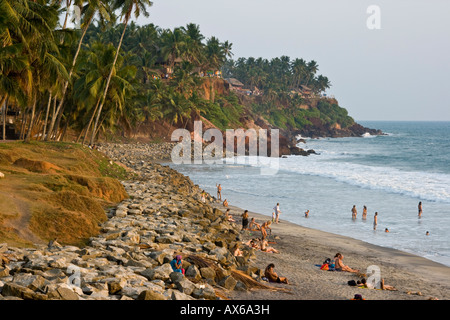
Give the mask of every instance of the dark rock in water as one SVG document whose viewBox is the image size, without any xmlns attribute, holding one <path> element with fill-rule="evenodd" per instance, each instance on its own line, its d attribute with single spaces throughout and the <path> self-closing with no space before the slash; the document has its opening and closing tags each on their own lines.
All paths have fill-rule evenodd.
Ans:
<svg viewBox="0 0 450 320">
<path fill-rule="evenodd" d="M 312 149 L 306 150 L 296 147 L 291 147 L 290 150 L 290 154 L 292 155 L 296 155 L 307 156 L 311 154 L 316 154 L 316 152 Z"/>
</svg>

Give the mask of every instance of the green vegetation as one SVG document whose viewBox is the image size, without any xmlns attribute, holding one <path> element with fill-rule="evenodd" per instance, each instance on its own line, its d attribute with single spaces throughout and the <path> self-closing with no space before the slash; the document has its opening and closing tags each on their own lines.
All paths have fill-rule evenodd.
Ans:
<svg viewBox="0 0 450 320">
<path fill-rule="evenodd" d="M 16 111 L 16 128 L 23 140 L 63 141 L 68 131 L 77 133 L 77 142 L 93 144 L 100 134 L 111 137 L 118 132 L 124 137 L 142 123 L 159 121 L 167 126 L 186 127 L 192 115 L 201 115 L 221 129 L 242 126 L 241 119 L 245 111 L 256 112 L 278 127 L 300 128 L 310 123 L 311 118 L 318 118 L 325 124 L 338 123 L 346 127 L 351 121 L 339 107 L 319 103 L 319 110 L 299 109 L 300 104 L 308 104 L 307 97 L 300 94 L 302 86 L 310 87 L 312 95 L 319 95 L 331 86 L 327 77 L 318 74 L 318 62 L 283 56 L 271 60 L 251 57 L 232 60 L 232 44 L 227 41 L 222 42 L 216 37 L 205 38 L 198 25 L 192 23 L 171 29 L 164 29 L 152 24 L 137 26 L 133 20 L 141 16 L 148 16 L 152 2 L 148 0 L 0 0 L 0 107 L 4 116 L 8 111 Z M 256 87 L 263 92 L 257 106 L 242 105 L 235 94 L 216 95 L 215 99 L 204 99 L 208 76 L 221 71 L 224 77 L 235 77 L 252 90 Z M 72 29 L 68 25 L 70 4 L 81 7 L 81 23 L 79 28 Z M 6 137 L 4 124 L 2 137 Z M 3 116 L 3 125 L 7 119 Z"/>
<path fill-rule="evenodd" d="M 205 39 L 195 24 L 171 29 L 162 29 L 153 25 L 137 26 L 132 20 L 142 15 L 148 16 L 148 10 L 152 3 L 148 0 L 1 0 L 0 5 L 0 104 L 5 115 L 6 109 L 21 111 L 20 139 L 62 140 L 68 129 L 72 128 L 80 133 L 78 141 L 93 143 L 100 132 L 126 131 L 146 120 L 161 120 L 173 124 L 183 125 L 201 102 L 196 92 L 201 84 L 199 72 L 217 71 L 231 53 L 231 44 L 226 41 L 222 43 L 215 37 Z M 70 29 L 65 22 L 71 18 L 67 9 L 71 3 L 81 7 L 81 29 Z M 169 74 L 171 79 L 164 79 L 165 74 Z"/>
<path fill-rule="evenodd" d="M 311 88 L 314 93 L 319 94 L 332 86 L 326 76 L 316 74 L 318 70 L 318 65 L 316 61 L 312 60 L 308 62 L 299 58 L 292 60 L 287 56 L 281 56 L 270 60 L 261 58 L 240 58 L 235 61 L 229 59 L 224 66 L 224 76 L 237 78 L 248 87 L 252 89 L 256 86 L 257 88 L 266 92 L 272 93 L 288 92 L 299 88 L 303 85 Z"/>
</svg>

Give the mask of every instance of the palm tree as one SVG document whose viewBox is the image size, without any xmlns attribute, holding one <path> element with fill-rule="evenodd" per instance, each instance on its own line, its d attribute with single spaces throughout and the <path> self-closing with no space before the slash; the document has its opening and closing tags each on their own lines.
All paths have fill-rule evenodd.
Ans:
<svg viewBox="0 0 450 320">
<path fill-rule="evenodd" d="M 192 23 L 188 23 L 185 27 L 181 27 L 185 35 L 185 49 L 184 58 L 188 61 L 197 65 L 200 65 L 202 60 L 204 59 L 203 50 L 203 43 L 204 37 L 201 33 L 198 25 Z"/>
<path fill-rule="evenodd" d="M 305 84 L 306 85 L 308 85 L 309 81 L 314 78 L 315 75 L 318 70 L 318 65 L 316 61 L 312 60 L 311 61 L 307 63 L 307 68 L 306 66 L 307 72 L 307 80 Z"/>
<path fill-rule="evenodd" d="M 298 88 L 300 84 L 302 79 L 305 77 L 306 73 L 306 64 L 305 60 L 297 58 L 294 60 L 291 65 L 292 74 L 293 80 L 292 87 L 297 88 Z"/>
<path fill-rule="evenodd" d="M 175 60 L 178 58 L 184 58 L 190 60 L 190 57 L 186 50 L 187 46 L 187 38 L 182 28 L 175 28 L 173 31 L 169 29 L 163 30 L 160 39 L 161 47 L 160 52 L 161 56 L 164 61 L 168 61 L 168 65 L 173 68 L 175 64 Z"/>
<path fill-rule="evenodd" d="M 208 63 L 208 67 L 216 70 L 220 69 L 220 66 L 224 63 L 225 59 L 225 51 L 223 47 L 218 38 L 217 38 L 213 36 L 212 37 L 208 39 L 205 48 L 205 55 Z"/>
<path fill-rule="evenodd" d="M 82 122 L 83 129 L 80 135 L 84 132 L 83 144 L 87 137 L 98 109 L 110 70 L 111 64 L 115 57 L 116 49 L 112 44 L 106 45 L 100 42 L 94 42 L 92 45 L 88 46 L 86 50 L 82 50 L 79 65 L 79 71 L 80 77 L 75 81 L 73 94 L 78 106 L 77 112 L 81 114 L 80 121 L 83 122 L 84 118 L 90 115 L 90 118 L 86 125 Z M 118 107 L 118 111 L 124 109 L 126 93 L 131 96 L 132 86 L 130 82 L 135 76 L 136 70 L 135 66 L 124 64 L 124 58 L 121 54 L 117 59 L 116 68 L 116 73 L 111 77 L 110 88 L 106 100 Z"/>
<path fill-rule="evenodd" d="M 88 1 L 77 0 L 75 4 L 81 6 L 85 1 L 87 5 L 83 6 L 82 12 L 84 17 L 84 19 L 82 26 L 82 33 L 76 50 L 70 68 L 68 79 L 65 83 L 61 94 L 61 98 L 59 102 L 58 106 L 56 110 L 56 115 L 59 116 L 62 114 L 62 106 L 63 106 L 67 90 L 73 74 L 79 53 L 81 49 L 82 43 L 88 29 L 96 13 L 99 13 L 101 19 L 109 20 L 109 14 L 106 0 L 86 0 Z M 57 117 L 52 117 L 49 129 L 49 135 L 45 136 L 45 140 L 48 140 L 53 131 L 55 123 Z"/>
<path fill-rule="evenodd" d="M 108 77 L 103 95 L 95 121 L 93 133 L 90 140 L 90 144 L 92 145 L 95 139 L 95 135 L 99 122 L 100 117 L 109 87 L 112 75 L 115 71 L 115 66 L 120 50 L 123 40 L 127 25 L 130 19 L 133 12 L 136 18 L 140 17 L 141 11 L 145 17 L 148 17 L 147 6 L 151 6 L 152 2 L 149 0 L 115 0 L 113 6 L 113 10 L 121 9 L 121 15 L 123 19 L 123 31 L 117 47 L 116 54 Z"/>
<path fill-rule="evenodd" d="M 33 13 L 30 18 L 42 32 L 37 34 L 29 41 L 31 50 L 27 53 L 33 78 L 33 83 L 31 97 L 31 110 L 30 123 L 26 134 L 25 141 L 30 141 L 35 118 L 36 105 L 41 95 L 46 93 L 56 79 L 61 78 L 68 79 L 67 72 L 63 64 L 60 60 L 58 45 L 54 37 L 54 31 L 58 22 L 58 7 L 54 5 L 49 6 L 29 3 Z"/>
<path fill-rule="evenodd" d="M 185 126 L 190 117 L 193 106 L 192 102 L 186 98 L 182 93 L 174 91 L 171 87 L 166 94 L 163 100 L 164 114 L 165 118 L 170 120 L 170 125 L 172 126 L 185 119 Z"/>
</svg>

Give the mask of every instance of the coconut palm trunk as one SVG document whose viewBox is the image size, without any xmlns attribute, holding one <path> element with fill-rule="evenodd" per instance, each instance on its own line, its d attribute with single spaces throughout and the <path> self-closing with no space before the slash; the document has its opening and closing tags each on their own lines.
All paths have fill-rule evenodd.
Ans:
<svg viewBox="0 0 450 320">
<path fill-rule="evenodd" d="M 85 130 L 85 134 L 82 142 L 83 146 L 88 135 L 89 131 L 94 119 L 99 106 L 100 100 L 102 98 L 99 98 L 97 102 L 96 106 L 93 112 L 89 122 Z"/>
<path fill-rule="evenodd" d="M 93 17 L 91 17 L 86 25 L 83 30 L 83 32 L 78 44 L 76 52 L 74 56 L 69 74 L 68 80 L 66 81 L 65 82 L 61 96 L 58 106 L 56 110 L 56 117 L 52 117 L 52 119 L 49 128 L 47 137 L 45 139 L 47 142 L 55 129 L 54 127 L 55 127 L 56 120 L 61 118 L 61 116 L 63 109 L 63 105 L 70 80 L 73 74 L 78 56 L 82 46 L 83 40 L 87 32 L 88 28 L 92 21 Z"/>
<path fill-rule="evenodd" d="M 29 125 L 25 139 L 25 142 L 29 142 L 31 139 L 32 130 L 35 117 L 35 113 L 37 100 L 37 95 L 36 93 L 34 94 L 33 103 L 31 109 L 30 123 Z"/>
<path fill-rule="evenodd" d="M 3 105 L 2 115 L 3 117 L 2 125 L 3 123 L 2 132 L 2 139 L 5 140 L 6 140 L 6 120 L 7 102 L 6 104 L 7 95 L 5 95 L 2 99 L 0 103 L 0 105 Z"/>
<path fill-rule="evenodd" d="M 42 136 L 42 139 L 45 140 L 46 138 L 46 131 L 48 122 L 48 118 L 51 104 L 52 100 L 52 94 L 53 93 L 49 92 L 49 98 L 47 106 L 45 119 L 44 124 Z"/>
<path fill-rule="evenodd" d="M 94 144 L 96 133 L 99 122 L 100 117 L 104 103 L 105 102 L 109 87 L 110 82 L 115 69 L 115 65 L 117 61 L 120 50 L 126 30 L 128 24 L 129 18 L 127 18 L 124 22 L 124 29 L 121 36 L 115 55 L 113 63 L 109 74 L 107 80 L 104 92 L 101 101 L 96 117 L 95 121 L 94 126 L 89 144 L 92 145 Z"/>
</svg>

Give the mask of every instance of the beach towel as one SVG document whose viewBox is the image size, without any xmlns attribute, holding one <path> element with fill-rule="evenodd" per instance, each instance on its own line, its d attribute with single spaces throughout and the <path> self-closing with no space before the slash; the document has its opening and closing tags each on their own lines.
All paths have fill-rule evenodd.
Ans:
<svg viewBox="0 0 450 320">
<path fill-rule="evenodd" d="M 321 270 L 328 271 L 339 271 L 341 270 L 336 270 L 335 268 L 328 266 L 328 269 L 322 269 L 322 266 L 324 266 L 320 264 L 316 264 L 315 266 L 320 268 Z"/>
</svg>

